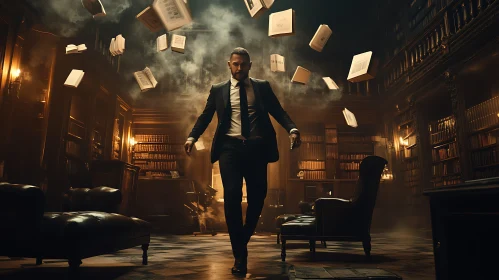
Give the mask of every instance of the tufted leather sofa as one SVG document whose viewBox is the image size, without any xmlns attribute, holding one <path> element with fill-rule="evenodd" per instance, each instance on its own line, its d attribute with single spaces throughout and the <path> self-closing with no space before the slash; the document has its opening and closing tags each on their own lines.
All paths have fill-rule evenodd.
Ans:
<svg viewBox="0 0 499 280">
<path fill-rule="evenodd" d="M 44 193 L 39 187 L 27 185 L 0 183 L 0 238 L 2 242 L 0 249 L 0 255 L 12 257 L 30 257 L 35 258 L 38 265 L 42 263 L 42 258 L 57 259 L 67 259 L 71 270 L 76 270 L 84 258 L 111 253 L 116 251 L 141 245 L 143 252 L 143 264 L 147 264 L 147 251 L 150 240 L 150 224 L 137 218 L 129 217 L 114 213 L 121 201 L 121 194 L 120 190 L 104 187 L 89 189 L 71 189 L 64 195 L 64 212 L 44 212 Z"/>
<path fill-rule="evenodd" d="M 337 198 L 320 198 L 315 201 L 315 212 L 313 216 L 308 216 L 298 217 L 281 225 L 281 259 L 285 262 L 286 252 L 286 240 L 309 240 L 310 250 L 315 254 L 315 244 L 317 240 L 324 241 L 362 241 L 366 256 L 370 257 L 371 246 L 370 227 L 374 208 L 382 172 L 387 162 L 385 159 L 377 156 L 368 156 L 362 160 L 360 165 L 359 176 L 354 197 L 348 200 Z"/>
</svg>

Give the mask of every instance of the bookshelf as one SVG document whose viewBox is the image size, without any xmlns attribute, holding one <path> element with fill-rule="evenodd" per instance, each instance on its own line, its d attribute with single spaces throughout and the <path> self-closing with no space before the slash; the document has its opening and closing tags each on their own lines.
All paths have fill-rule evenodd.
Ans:
<svg viewBox="0 0 499 280">
<path fill-rule="evenodd" d="M 468 125 L 468 136 L 471 152 L 472 175 L 474 179 L 479 179 L 499 176 L 499 151 L 497 143 L 497 136 L 499 136 L 499 97 L 494 97 L 490 99 L 474 106 L 466 110 L 465 114 Z"/>
<path fill-rule="evenodd" d="M 456 132 L 456 122 L 454 116 L 450 116 L 430 123 L 428 126 L 430 138 L 432 166 L 431 174 L 434 187 L 444 186 L 457 184 L 462 182 L 461 177 L 461 169 L 457 137 Z"/>
<path fill-rule="evenodd" d="M 420 191 L 421 173 L 420 159 L 419 158 L 416 131 L 416 121 L 409 108 L 407 108 L 395 116 L 395 121 L 397 129 L 395 136 L 395 142 L 398 143 L 397 158 L 399 162 L 401 169 L 400 168 L 404 186 L 409 189 L 411 194 L 414 196 L 418 195 Z"/>
<path fill-rule="evenodd" d="M 134 139 L 136 143 L 133 147 L 132 154 L 132 164 L 136 166 L 140 167 L 139 178 L 172 178 L 172 173 L 177 172 L 180 177 L 184 176 L 184 162 L 185 158 L 183 154 L 183 146 L 184 142 L 177 136 L 169 134 L 135 134 Z"/>
<path fill-rule="evenodd" d="M 359 166 L 363 158 L 374 154 L 374 149 L 373 136 L 368 132 L 360 130 L 339 127 L 335 125 L 321 125 L 308 125 L 309 130 L 303 131 L 301 136 L 302 144 L 298 152 L 298 156 L 290 161 L 291 165 L 291 176 L 295 175 L 303 180 L 319 181 L 341 179 L 356 180 L 359 175 Z"/>
</svg>

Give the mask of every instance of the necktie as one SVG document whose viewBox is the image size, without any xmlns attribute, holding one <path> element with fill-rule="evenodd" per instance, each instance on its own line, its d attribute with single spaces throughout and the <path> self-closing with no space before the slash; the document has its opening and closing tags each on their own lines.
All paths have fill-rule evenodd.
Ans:
<svg viewBox="0 0 499 280">
<path fill-rule="evenodd" d="M 238 84 L 239 88 L 240 100 L 241 122 L 241 132 L 242 136 L 248 139 L 250 135 L 250 125 L 248 111 L 248 107 L 247 96 L 245 86 L 243 82 L 239 82 Z"/>
</svg>

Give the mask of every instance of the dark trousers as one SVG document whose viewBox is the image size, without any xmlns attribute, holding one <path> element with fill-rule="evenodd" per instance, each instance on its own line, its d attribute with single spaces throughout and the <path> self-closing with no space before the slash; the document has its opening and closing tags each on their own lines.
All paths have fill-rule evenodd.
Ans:
<svg viewBox="0 0 499 280">
<path fill-rule="evenodd" d="M 225 216 L 232 246 L 233 254 L 236 259 L 247 258 L 247 245 L 257 225 L 264 203 L 267 192 L 267 162 L 262 145 L 262 139 L 249 140 L 245 141 L 225 136 L 219 160 L 220 169 L 224 191 L 224 204 Z M 241 201 L 242 203 L 242 190 L 243 176 L 246 182 L 247 198 L 247 207 L 245 223 L 243 225 Z"/>
</svg>

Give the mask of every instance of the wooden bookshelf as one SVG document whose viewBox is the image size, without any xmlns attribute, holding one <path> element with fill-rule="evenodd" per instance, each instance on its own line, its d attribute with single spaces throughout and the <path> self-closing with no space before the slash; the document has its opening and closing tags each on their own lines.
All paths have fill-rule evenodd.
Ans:
<svg viewBox="0 0 499 280">
<path fill-rule="evenodd" d="M 499 147 L 497 143 L 497 138 L 499 135 L 499 118 L 498 114 L 499 110 L 499 97 L 494 97 L 466 110 L 465 114 L 468 125 L 468 136 L 470 148 L 472 169 L 472 175 L 473 179 L 481 179 L 499 176 Z"/>
<path fill-rule="evenodd" d="M 136 143 L 133 148 L 132 155 L 132 164 L 141 168 L 139 172 L 140 178 L 172 178 L 172 172 L 177 171 L 181 177 L 184 175 L 184 163 L 185 157 L 183 151 L 183 144 L 177 136 L 170 134 L 143 134 L 135 133 L 134 138 Z"/>
<path fill-rule="evenodd" d="M 338 127 L 337 125 L 332 125 L 315 124 L 313 125 L 306 125 L 308 129 L 301 132 L 302 144 L 297 154 L 290 162 L 291 178 L 295 177 L 304 178 L 300 180 L 318 181 L 338 179 L 353 180 L 358 179 L 360 162 L 366 157 L 374 154 L 373 136 L 364 131 L 353 131 L 347 128 Z"/>
<path fill-rule="evenodd" d="M 458 184 L 462 182 L 461 175 L 461 168 L 456 130 L 456 124 L 454 115 L 432 122 L 428 125 L 428 129 L 430 138 L 432 166 L 431 174 L 434 187 L 444 186 Z"/>
<path fill-rule="evenodd" d="M 396 115 L 394 119 L 395 123 L 396 131 L 394 131 L 394 142 L 399 144 L 395 146 L 398 147 L 396 157 L 400 167 L 400 178 L 404 187 L 409 191 L 412 196 L 416 196 L 420 193 L 421 175 L 421 170 L 419 154 L 418 155 L 419 149 L 417 141 L 416 128 L 416 121 L 411 113 L 411 109 L 408 107 Z"/>
</svg>

